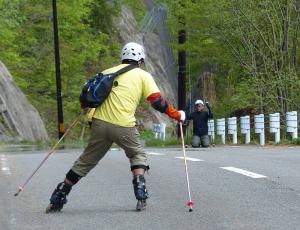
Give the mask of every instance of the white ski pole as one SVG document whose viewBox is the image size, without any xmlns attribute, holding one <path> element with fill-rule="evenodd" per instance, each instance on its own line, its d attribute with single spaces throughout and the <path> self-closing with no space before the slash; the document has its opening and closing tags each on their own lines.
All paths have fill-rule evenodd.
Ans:
<svg viewBox="0 0 300 230">
<path fill-rule="evenodd" d="M 181 135 L 182 144 L 184 159 L 185 169 L 187 185 L 189 200 L 187 203 L 187 204 L 189 207 L 189 212 L 192 212 L 193 211 L 193 207 L 194 203 L 192 202 L 190 188 L 189 178 L 187 162 L 186 158 L 185 147 L 184 141 L 183 132 L 182 122 L 181 121 L 179 122 Z"/>
<path fill-rule="evenodd" d="M 74 128 L 81 118 L 87 111 L 83 110 L 80 114 L 74 121 L 55 145 L 50 149 L 48 153 L 42 161 L 38 166 L 28 178 L 22 186 L 19 186 L 18 190 L 14 195 L 14 196 L 18 196 L 20 192 L 21 192 L 25 189 L 24 188 L 31 179 L 43 164 L 49 157 L 52 154 L 59 144 L 63 139 L 69 132 L 72 128 Z"/>
</svg>

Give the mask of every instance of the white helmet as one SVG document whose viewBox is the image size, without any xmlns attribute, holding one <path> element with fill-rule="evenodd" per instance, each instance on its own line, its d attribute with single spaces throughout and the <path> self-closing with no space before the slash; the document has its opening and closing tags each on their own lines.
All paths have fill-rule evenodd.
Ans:
<svg viewBox="0 0 300 230">
<path fill-rule="evenodd" d="M 204 105 L 204 102 L 201 100 L 199 99 L 195 101 L 195 105 L 200 104 Z"/>
<path fill-rule="evenodd" d="M 123 47 L 121 55 L 121 60 L 123 60 L 127 59 L 136 61 L 145 60 L 145 57 L 144 48 L 140 45 L 136 43 L 132 42 L 128 43 Z"/>
</svg>

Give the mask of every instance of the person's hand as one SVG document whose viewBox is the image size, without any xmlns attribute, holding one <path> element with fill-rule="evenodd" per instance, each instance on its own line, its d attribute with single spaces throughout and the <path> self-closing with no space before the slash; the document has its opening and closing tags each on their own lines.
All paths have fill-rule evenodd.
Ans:
<svg viewBox="0 0 300 230">
<path fill-rule="evenodd" d="M 186 115 L 184 111 L 180 110 L 178 111 L 180 114 L 180 122 L 184 122 L 186 118 Z"/>
</svg>

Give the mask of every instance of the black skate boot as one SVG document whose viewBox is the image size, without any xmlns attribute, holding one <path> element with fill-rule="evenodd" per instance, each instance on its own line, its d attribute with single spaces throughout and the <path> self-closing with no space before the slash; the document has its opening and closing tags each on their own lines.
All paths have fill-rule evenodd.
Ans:
<svg viewBox="0 0 300 230">
<path fill-rule="evenodd" d="M 69 193 L 71 190 L 72 186 L 64 182 L 62 182 L 58 184 L 57 187 L 52 194 L 50 199 L 50 203 L 46 209 L 46 213 L 57 212 L 59 212 L 67 202 L 67 198 L 66 197 Z"/>
<path fill-rule="evenodd" d="M 137 200 L 136 210 L 139 211 L 143 210 L 145 209 L 147 204 L 146 201 L 146 200 L 149 196 L 145 185 L 146 181 L 143 175 L 136 175 L 138 176 L 134 176 L 133 183 L 134 190 L 135 196 L 138 201 Z"/>
</svg>

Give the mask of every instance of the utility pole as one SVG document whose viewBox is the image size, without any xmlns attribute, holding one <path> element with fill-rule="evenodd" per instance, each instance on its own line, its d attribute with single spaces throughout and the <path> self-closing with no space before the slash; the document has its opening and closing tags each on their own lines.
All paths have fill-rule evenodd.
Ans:
<svg viewBox="0 0 300 230">
<path fill-rule="evenodd" d="M 56 0 L 52 0 L 53 14 L 53 27 L 54 37 L 55 57 L 56 77 L 57 98 L 57 106 L 58 126 L 58 137 L 59 139 L 63 136 L 64 132 L 63 110 L 62 104 L 61 85 L 60 65 L 59 45 L 58 29 L 57 14 Z"/>
<path fill-rule="evenodd" d="M 179 25 L 178 38 L 179 49 L 178 54 L 178 109 L 181 110 L 185 110 L 186 106 L 186 52 L 184 46 L 184 45 L 186 41 L 185 20 L 184 12 L 185 10 L 185 0 L 181 0 L 180 2 L 179 0 L 179 12 L 178 21 Z M 180 137 L 180 131 L 179 126 L 177 130 L 178 137 Z M 183 131 L 185 135 L 185 127 Z"/>
<path fill-rule="evenodd" d="M 184 48 L 180 48 L 180 49 L 178 52 L 178 63 L 179 67 L 178 68 L 178 107 L 180 110 L 184 110 L 186 106 L 186 52 Z M 178 32 L 178 41 L 179 45 L 184 44 L 186 41 L 186 31 L 183 29 Z"/>
</svg>

